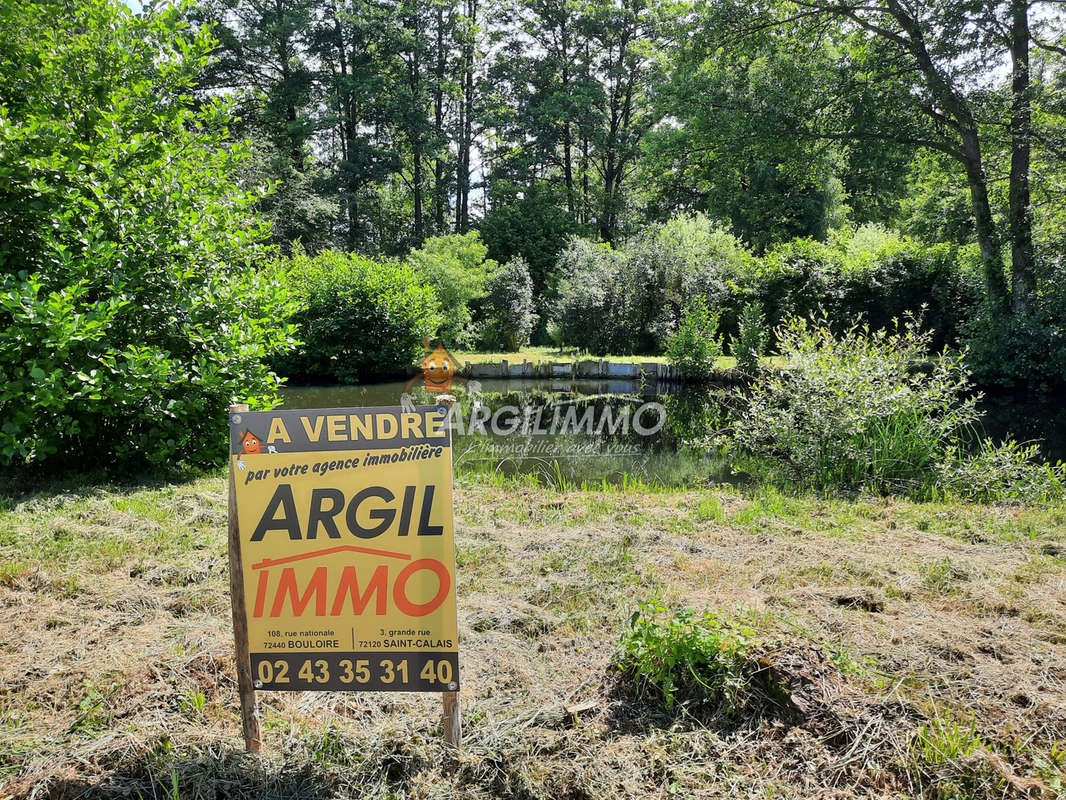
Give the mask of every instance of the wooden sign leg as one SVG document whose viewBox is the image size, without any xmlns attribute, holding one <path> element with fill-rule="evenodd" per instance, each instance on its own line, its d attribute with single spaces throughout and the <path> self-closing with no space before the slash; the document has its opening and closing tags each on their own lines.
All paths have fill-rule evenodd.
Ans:
<svg viewBox="0 0 1066 800">
<path fill-rule="evenodd" d="M 235 656 L 243 735 L 247 751 L 259 752 L 261 748 L 260 726 L 250 663 L 243 569 L 240 554 L 241 548 L 235 494 L 235 476 L 230 457 L 228 547 L 230 579 L 231 604 L 235 643 Z M 250 411 L 248 404 L 238 404 L 229 407 L 230 414 Z"/>
<path fill-rule="evenodd" d="M 458 691 L 450 691 L 442 693 L 443 705 L 443 721 L 444 737 L 447 744 L 458 749 L 461 743 L 461 720 L 459 696 Z"/>
<path fill-rule="evenodd" d="M 443 726 L 444 738 L 447 744 L 458 749 L 461 743 L 461 718 L 458 691 L 447 691 L 442 693 L 443 709 Z M 450 408 L 455 401 L 455 396 L 448 394 L 439 394 L 436 399 L 438 403 Z"/>
</svg>

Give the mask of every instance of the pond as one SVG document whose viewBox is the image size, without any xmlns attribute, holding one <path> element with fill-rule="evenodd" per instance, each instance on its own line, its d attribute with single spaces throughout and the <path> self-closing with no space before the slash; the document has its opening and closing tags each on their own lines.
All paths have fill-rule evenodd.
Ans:
<svg viewBox="0 0 1066 800">
<path fill-rule="evenodd" d="M 480 383 L 480 405 L 462 394 L 454 442 L 456 470 L 497 475 L 528 474 L 558 486 L 638 481 L 669 486 L 744 482 L 745 477 L 732 469 L 726 458 L 682 446 L 688 432 L 711 430 L 715 425 L 705 406 L 706 394 L 694 394 L 670 384 L 651 386 L 632 380 L 483 379 Z M 982 399 L 979 435 L 997 441 L 1012 436 L 1020 441 L 1038 441 L 1048 460 L 1066 460 L 1066 417 L 1057 401 L 1021 401 L 1001 397 Z M 283 389 L 284 408 L 316 408 L 400 405 L 407 383 L 398 381 L 356 386 L 310 386 Z M 709 390 L 724 400 L 727 390 Z M 415 402 L 430 402 L 424 396 Z"/>
<path fill-rule="evenodd" d="M 468 397 L 461 395 L 461 425 L 455 428 L 454 455 L 457 470 L 508 476 L 519 474 L 536 475 L 541 481 L 560 486 L 640 481 L 650 484 L 685 486 L 700 483 L 738 483 L 743 479 L 719 456 L 681 447 L 669 414 L 668 386 L 649 386 L 633 380 L 482 379 L 479 385 L 484 407 L 479 418 Z M 283 408 L 294 408 L 399 405 L 407 384 L 398 381 L 360 386 L 291 387 L 283 390 Z M 469 430 L 475 421 L 482 421 L 481 429 Z M 643 409 L 640 418 L 633 420 L 633 414 Z"/>
</svg>

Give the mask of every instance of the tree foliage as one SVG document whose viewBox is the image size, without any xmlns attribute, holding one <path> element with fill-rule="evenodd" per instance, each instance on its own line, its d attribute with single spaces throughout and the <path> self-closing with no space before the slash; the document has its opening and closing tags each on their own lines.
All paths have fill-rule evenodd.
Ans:
<svg viewBox="0 0 1066 800">
<path fill-rule="evenodd" d="M 486 347 L 504 352 L 516 352 L 528 344 L 538 317 L 534 309 L 533 286 L 529 267 L 519 255 L 503 265 L 488 284 L 486 297 L 480 308 L 482 318 L 481 341 Z"/>
<path fill-rule="evenodd" d="M 274 270 L 299 300 L 299 307 L 292 319 L 301 343 L 277 359 L 277 367 L 283 374 L 304 379 L 335 381 L 346 384 L 397 375 L 408 365 L 415 363 L 422 352 L 422 342 L 436 332 L 442 320 L 440 304 L 434 291 L 422 281 L 411 267 L 392 261 L 377 260 L 336 251 L 324 251 L 313 257 L 298 252 L 274 265 Z"/>
<path fill-rule="evenodd" d="M 277 380 L 263 363 L 270 354 L 288 345 L 287 300 L 280 288 L 254 270 L 267 229 L 249 211 L 257 197 L 234 186 L 244 151 L 225 140 L 230 115 L 223 101 L 195 104 L 190 93 L 214 45 L 207 33 L 189 31 L 178 8 L 138 17 L 111 0 L 4 2 L 0 32 L 0 345 L 0 464 L 78 458 L 78 465 L 216 461 L 223 454 L 226 407 L 235 399 L 266 407 L 276 400 Z"/>
<path fill-rule="evenodd" d="M 468 346 L 476 343 L 477 333 L 473 323 L 471 304 L 485 296 L 488 282 L 496 272 L 498 263 L 486 259 L 487 249 L 476 232 L 430 238 L 420 249 L 410 252 L 407 262 L 421 281 L 432 287 L 442 306 L 443 319 L 437 335 L 451 346 Z"/>
<path fill-rule="evenodd" d="M 717 333 L 719 319 L 717 313 L 712 313 L 703 297 L 696 296 L 689 307 L 684 310 L 676 330 L 669 338 L 666 345 L 666 352 L 670 362 L 676 366 L 681 375 L 690 380 L 704 380 L 709 377 L 718 358 L 722 353 L 722 343 Z"/>
</svg>

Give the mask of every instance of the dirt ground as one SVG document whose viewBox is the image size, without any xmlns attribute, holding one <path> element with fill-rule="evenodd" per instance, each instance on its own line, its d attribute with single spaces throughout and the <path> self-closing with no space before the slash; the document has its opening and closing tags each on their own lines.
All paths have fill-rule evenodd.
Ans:
<svg viewBox="0 0 1066 800">
<path fill-rule="evenodd" d="M 147 488 L 82 487 L 0 500 L 0 797 L 198 797 L 504 798 L 901 797 L 968 798 L 1066 796 L 1066 508 L 915 504 L 896 500 L 793 498 L 772 491 L 584 492 L 461 481 L 456 493 L 463 722 L 463 749 L 450 752 L 440 741 L 440 697 L 410 694 L 261 693 L 265 751 L 258 757 L 242 752 L 227 591 L 224 482 L 213 477 Z M 681 704 L 668 708 L 660 694 L 614 667 L 617 643 L 639 601 L 654 599 L 716 613 L 753 633 L 752 662 L 781 690 L 775 703 L 752 703 L 742 713 L 707 715 Z"/>
</svg>

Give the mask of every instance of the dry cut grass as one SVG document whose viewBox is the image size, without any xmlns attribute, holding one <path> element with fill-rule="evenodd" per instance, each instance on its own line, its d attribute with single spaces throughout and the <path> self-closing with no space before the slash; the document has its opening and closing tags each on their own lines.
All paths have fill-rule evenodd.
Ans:
<svg viewBox="0 0 1066 800">
<path fill-rule="evenodd" d="M 223 480 L 215 477 L 157 487 L 84 487 L 0 499 L 0 797 L 256 797 L 444 798 L 887 797 L 978 798 L 1061 796 L 1066 762 L 1066 509 L 915 504 L 879 499 L 840 501 L 788 497 L 769 491 L 557 492 L 534 487 L 461 485 L 456 494 L 464 748 L 455 754 L 440 744 L 440 698 L 408 694 L 262 694 L 265 754 L 251 757 L 241 750 L 227 593 Z M 753 657 L 775 693 L 735 714 L 705 716 L 674 706 L 611 666 L 614 647 L 638 601 L 652 598 L 714 611 L 754 631 Z"/>
</svg>

